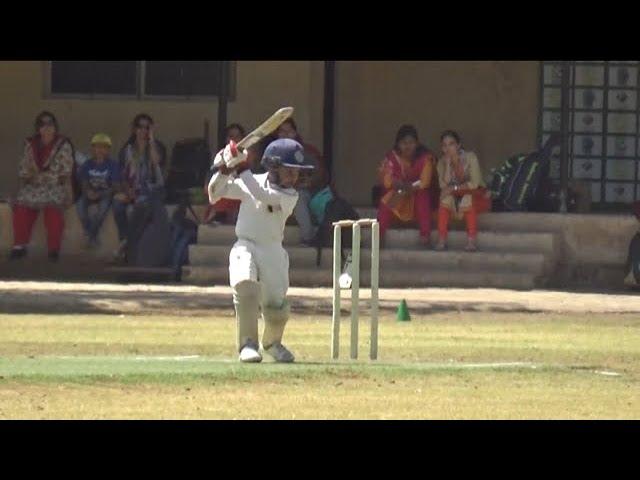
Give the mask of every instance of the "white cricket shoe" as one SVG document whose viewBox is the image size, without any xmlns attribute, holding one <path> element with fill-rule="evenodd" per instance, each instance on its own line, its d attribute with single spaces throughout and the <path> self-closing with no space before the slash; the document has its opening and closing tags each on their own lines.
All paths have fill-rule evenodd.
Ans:
<svg viewBox="0 0 640 480">
<path fill-rule="evenodd" d="M 279 342 L 276 342 L 264 351 L 273 357 L 276 362 L 281 363 L 290 363 L 294 362 L 295 358 L 293 354 L 285 347 Z"/>
<path fill-rule="evenodd" d="M 240 351 L 239 360 L 244 363 L 258 363 L 262 361 L 262 357 L 258 350 L 258 345 L 251 343 L 246 344 Z"/>
</svg>

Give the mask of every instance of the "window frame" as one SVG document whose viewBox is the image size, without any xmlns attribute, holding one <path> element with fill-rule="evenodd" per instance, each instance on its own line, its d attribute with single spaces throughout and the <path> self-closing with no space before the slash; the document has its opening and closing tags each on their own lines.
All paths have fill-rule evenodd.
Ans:
<svg viewBox="0 0 640 480">
<path fill-rule="evenodd" d="M 619 184 L 633 184 L 633 202 L 640 200 L 640 64 L 637 60 L 623 61 L 603 60 L 605 61 L 569 61 L 570 75 L 569 124 L 568 181 L 575 180 L 587 183 L 592 190 L 596 186 L 600 193 L 600 200 L 591 202 L 591 210 L 595 212 L 628 211 L 629 203 L 625 202 L 607 201 L 606 191 L 608 185 Z M 544 112 L 559 113 L 559 108 L 545 107 L 544 98 L 546 88 L 559 88 L 558 84 L 545 83 L 545 66 L 558 66 L 562 63 L 556 60 L 540 62 L 539 85 L 538 133 L 537 137 L 539 149 L 541 147 L 543 138 L 554 130 L 544 130 Z M 603 124 L 601 132 L 591 133 L 575 130 L 574 115 L 587 112 L 601 115 Z M 602 147 L 600 155 L 585 155 L 574 152 L 574 136 L 592 136 L 601 138 Z M 635 154 L 631 156 L 618 155 L 608 153 L 607 140 L 618 137 L 635 137 Z M 601 67 L 603 71 L 603 83 L 599 85 L 584 85 L 576 84 L 576 67 Z M 618 90 L 636 92 L 636 104 L 634 109 L 618 109 L 609 107 L 609 92 Z M 590 178 L 574 177 L 573 170 L 574 160 L 591 159 L 600 162 L 600 172 L 598 178 Z M 585 89 L 598 90 L 602 92 L 603 103 L 601 107 L 585 108 L 575 107 L 577 92 Z M 635 132 L 610 132 L 608 120 L 611 114 L 635 115 Z M 633 162 L 635 171 L 633 180 L 612 178 L 607 171 L 607 165 L 609 161 Z M 635 86 L 617 86 L 609 81 L 611 70 L 622 67 L 636 68 Z M 560 180 L 552 175 L 552 181 L 556 183 Z"/>
<path fill-rule="evenodd" d="M 146 61 L 136 61 L 136 94 L 132 95 L 128 94 L 106 94 L 102 93 L 98 94 L 86 93 L 56 93 L 52 92 L 52 61 L 44 61 L 42 66 L 43 76 L 43 99 L 80 100 L 154 101 L 167 102 L 196 103 L 218 101 L 219 95 L 156 95 L 148 94 L 144 91 L 145 85 L 146 65 Z M 228 95 L 228 101 L 235 101 L 236 93 L 237 61 L 228 61 L 229 72 Z"/>
</svg>

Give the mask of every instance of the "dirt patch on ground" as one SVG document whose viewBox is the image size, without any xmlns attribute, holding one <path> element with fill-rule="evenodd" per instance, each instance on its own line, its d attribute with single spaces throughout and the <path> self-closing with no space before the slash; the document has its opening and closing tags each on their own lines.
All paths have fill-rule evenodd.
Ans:
<svg viewBox="0 0 640 480">
<path fill-rule="evenodd" d="M 232 308 L 231 288 L 224 286 L 204 287 L 184 285 L 165 285 L 12 281 L 0 281 L 0 312 L 7 313 L 119 313 L 186 312 Z M 616 313 L 640 313 L 640 295 L 631 293 L 626 294 L 579 293 L 555 291 L 522 291 L 491 289 L 426 288 L 422 289 L 380 289 L 380 310 L 395 310 L 402 299 L 406 300 L 411 310 L 417 312 L 452 311 L 546 312 Z M 328 288 L 290 288 L 289 297 L 293 309 L 299 311 L 332 312 L 332 290 Z M 361 293 L 361 308 L 368 309 L 369 290 L 363 289 Z M 343 292 L 342 304 L 344 309 L 350 308 L 350 293 Z"/>
</svg>

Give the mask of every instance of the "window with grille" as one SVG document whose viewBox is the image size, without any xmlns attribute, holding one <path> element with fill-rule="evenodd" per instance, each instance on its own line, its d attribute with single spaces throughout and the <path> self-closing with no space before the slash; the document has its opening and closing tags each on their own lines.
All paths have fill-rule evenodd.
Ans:
<svg viewBox="0 0 640 480">
<path fill-rule="evenodd" d="M 50 88 L 52 94 L 107 95 L 137 95 L 137 62 L 133 61 L 52 61 L 50 72 Z"/>
<path fill-rule="evenodd" d="M 51 61 L 49 71 L 49 92 L 50 96 L 73 97 L 107 97 L 120 96 L 126 98 L 167 98 L 180 99 L 217 97 L 220 92 L 222 75 L 226 75 L 227 84 L 229 88 L 228 92 L 233 93 L 231 81 L 231 62 L 208 61 Z"/>
<path fill-rule="evenodd" d="M 638 164 L 640 156 L 638 140 L 640 112 L 639 87 L 640 62 L 613 61 L 601 62 L 577 62 L 570 62 L 569 136 L 569 178 L 590 183 L 592 204 L 597 208 L 621 207 L 640 198 L 640 182 Z M 552 132 L 559 132 L 561 127 L 561 62 L 543 62 L 542 83 L 543 100 L 540 124 L 541 140 L 542 145 Z M 559 155 L 556 151 L 552 159 L 551 173 L 554 178 L 559 179 Z"/>
<path fill-rule="evenodd" d="M 193 61 L 183 62 L 161 61 L 145 62 L 145 80 L 144 91 L 145 95 L 162 96 L 215 96 L 219 93 L 220 87 L 221 66 L 219 62 L 201 62 Z"/>
</svg>

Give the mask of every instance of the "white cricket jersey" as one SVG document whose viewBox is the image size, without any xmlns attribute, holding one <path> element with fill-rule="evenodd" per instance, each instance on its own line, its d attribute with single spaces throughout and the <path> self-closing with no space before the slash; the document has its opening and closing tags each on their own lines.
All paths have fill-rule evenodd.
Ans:
<svg viewBox="0 0 640 480">
<path fill-rule="evenodd" d="M 209 185 L 209 192 L 210 202 L 213 203 L 222 198 L 241 200 L 240 208 L 235 230 L 237 238 L 249 240 L 257 244 L 282 243 L 284 235 L 284 230 L 287 218 L 292 214 L 298 200 L 298 192 L 292 188 L 283 189 L 268 182 L 268 173 L 254 175 L 247 169 L 235 179 L 217 172 L 212 178 Z"/>
</svg>

